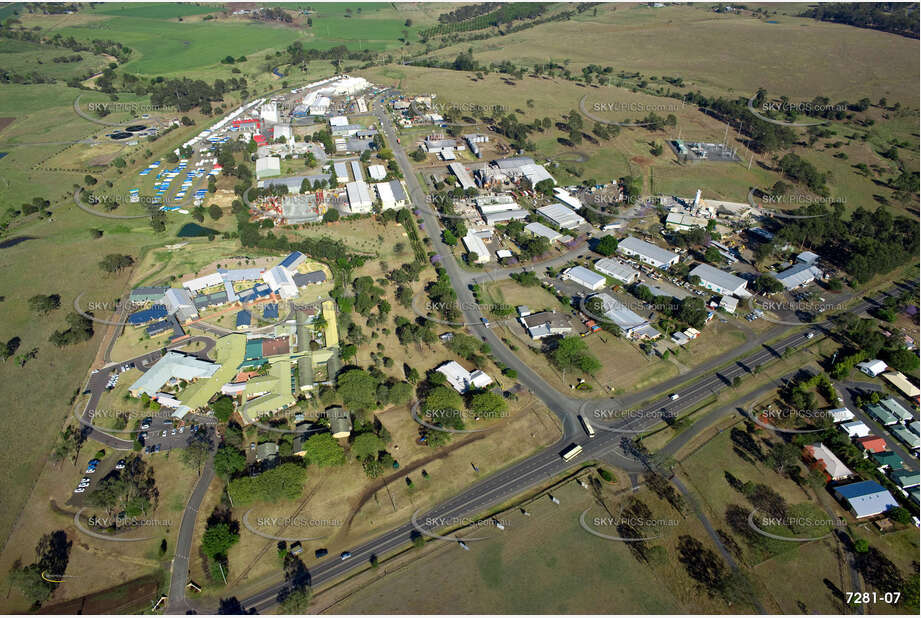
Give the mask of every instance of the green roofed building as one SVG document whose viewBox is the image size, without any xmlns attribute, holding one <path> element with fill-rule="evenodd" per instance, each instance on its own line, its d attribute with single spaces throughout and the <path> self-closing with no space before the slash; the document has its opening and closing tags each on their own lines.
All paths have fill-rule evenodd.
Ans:
<svg viewBox="0 0 921 618">
<path fill-rule="evenodd" d="M 866 408 L 869 415 L 880 423 L 885 426 L 893 425 L 899 421 L 898 417 L 883 406 L 882 403 L 868 405 Z"/>
<path fill-rule="evenodd" d="M 891 451 L 884 451 L 879 453 L 874 453 L 870 455 L 871 459 L 876 463 L 878 467 L 885 468 L 889 468 L 892 472 L 904 470 L 904 464 L 901 458 Z"/>
<path fill-rule="evenodd" d="M 892 415 L 898 418 L 899 421 L 905 421 L 913 418 L 912 413 L 894 399 L 889 397 L 880 401 L 879 405 Z"/>
<path fill-rule="evenodd" d="M 315 385 L 315 380 L 314 369 L 311 355 L 310 354 L 297 358 L 298 380 L 298 387 L 300 391 L 304 391 L 313 389 Z"/>
<path fill-rule="evenodd" d="M 223 385 L 233 380 L 243 360 L 245 350 L 246 334 L 235 333 L 224 336 L 217 340 L 214 351 L 216 360 L 221 366 L 212 376 L 205 380 L 199 380 L 185 389 L 179 396 L 182 403 L 194 410 L 205 406 L 214 394 L 220 391 Z"/>
<path fill-rule="evenodd" d="M 296 401 L 292 391 L 292 378 L 291 361 L 286 359 L 272 363 L 269 367 L 267 375 L 255 377 L 249 380 L 244 391 L 245 402 L 242 408 L 242 415 L 244 422 L 251 423 L 261 416 L 274 413 L 294 405 Z"/>
<path fill-rule="evenodd" d="M 921 473 L 905 470 L 899 470 L 891 473 L 890 475 L 894 483 L 904 490 L 920 486 L 921 484 Z"/>
<path fill-rule="evenodd" d="M 906 445 L 909 449 L 914 450 L 918 449 L 921 444 L 921 438 L 902 425 L 898 424 L 887 428 L 891 434 Z"/>
</svg>

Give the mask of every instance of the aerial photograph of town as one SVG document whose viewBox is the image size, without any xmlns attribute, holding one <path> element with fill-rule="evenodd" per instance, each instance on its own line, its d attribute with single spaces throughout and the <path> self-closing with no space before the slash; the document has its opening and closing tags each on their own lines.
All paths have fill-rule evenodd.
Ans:
<svg viewBox="0 0 921 618">
<path fill-rule="evenodd" d="M 919 615 L 921 500 L 919 397 L 921 82 L 918 2 L 2 2 L 0 11 L 0 615 L 789 615 Z"/>
</svg>

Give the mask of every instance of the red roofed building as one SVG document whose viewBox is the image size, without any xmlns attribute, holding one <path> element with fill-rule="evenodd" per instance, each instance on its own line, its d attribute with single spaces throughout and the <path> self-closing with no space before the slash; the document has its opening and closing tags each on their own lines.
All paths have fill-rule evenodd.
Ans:
<svg viewBox="0 0 921 618">
<path fill-rule="evenodd" d="M 878 436 L 870 435 L 856 440 L 856 444 L 861 448 L 872 453 L 877 453 L 887 451 L 888 449 L 887 445 L 884 439 Z"/>
</svg>

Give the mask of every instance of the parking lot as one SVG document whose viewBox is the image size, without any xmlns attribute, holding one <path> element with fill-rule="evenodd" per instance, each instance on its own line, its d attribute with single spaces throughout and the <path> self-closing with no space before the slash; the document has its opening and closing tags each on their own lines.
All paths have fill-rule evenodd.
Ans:
<svg viewBox="0 0 921 618">
<path fill-rule="evenodd" d="M 144 445 L 143 453 L 148 454 L 167 451 L 188 446 L 194 440 L 193 435 L 198 431 L 211 431 L 212 419 L 202 419 L 193 417 L 189 417 L 187 422 L 183 423 L 169 417 L 167 413 L 150 418 L 149 427 L 144 428 L 147 422 L 142 423 L 142 430 L 138 440 Z"/>
</svg>

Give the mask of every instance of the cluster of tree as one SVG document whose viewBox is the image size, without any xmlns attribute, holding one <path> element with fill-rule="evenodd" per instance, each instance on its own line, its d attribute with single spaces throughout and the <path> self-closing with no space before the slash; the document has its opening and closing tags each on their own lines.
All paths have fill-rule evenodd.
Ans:
<svg viewBox="0 0 921 618">
<path fill-rule="evenodd" d="M 181 112 L 187 112 L 198 107 L 203 114 L 212 114 L 211 103 L 224 100 L 222 94 L 213 86 L 202 80 L 192 80 L 188 78 L 180 79 L 166 79 L 161 82 L 152 83 L 149 90 L 151 104 L 155 106 L 173 108 Z"/>
<path fill-rule="evenodd" d="M 412 388 L 408 383 L 398 381 L 388 377 L 375 367 L 368 371 L 358 368 L 347 368 L 341 371 L 336 378 L 336 392 L 342 401 L 344 406 L 356 413 L 367 413 L 388 405 L 404 405 L 412 398 Z"/>
<path fill-rule="evenodd" d="M 70 55 L 58 56 L 53 58 L 52 61 L 55 63 L 74 63 L 82 61 L 83 57 L 79 54 L 72 54 Z"/>
<path fill-rule="evenodd" d="M 525 223 L 518 220 L 512 220 L 502 230 L 519 248 L 521 257 L 527 261 L 548 252 L 550 248 L 550 243 L 548 239 L 541 236 L 537 236 L 525 231 Z"/>
<path fill-rule="evenodd" d="M 377 418 L 370 422 L 356 423 L 355 428 L 356 432 L 353 436 L 350 448 L 350 452 L 361 464 L 368 478 L 376 478 L 382 475 L 386 469 L 393 467 L 394 461 L 392 455 L 385 449 L 390 441 L 390 435 Z"/>
<path fill-rule="evenodd" d="M 491 351 L 489 344 L 465 333 L 454 333 L 454 335 L 447 344 L 449 349 L 456 354 L 478 366 L 485 362 L 485 356 L 489 355 Z"/>
<path fill-rule="evenodd" d="M 656 296 L 647 286 L 640 284 L 634 284 L 627 289 L 637 298 L 652 305 L 662 313 L 689 326 L 699 329 L 705 325 L 708 312 L 703 297 L 691 296 L 678 300 L 670 296 Z"/>
<path fill-rule="evenodd" d="M 93 322 L 90 318 L 75 312 L 70 312 L 66 318 L 68 327 L 63 330 L 55 330 L 48 340 L 57 347 L 64 347 L 68 345 L 77 344 L 91 339 L 94 333 Z"/>
<path fill-rule="evenodd" d="M 819 172 L 812 164 L 793 153 L 788 153 L 778 162 L 784 176 L 798 182 L 801 182 L 820 195 L 828 195 L 828 189 L 825 183 L 827 175 Z"/>
<path fill-rule="evenodd" d="M 250 13 L 250 18 L 255 20 L 264 21 L 276 21 L 289 24 L 293 22 L 293 18 L 287 11 L 280 7 L 267 7 Z"/>
<path fill-rule="evenodd" d="M 58 530 L 42 536 L 36 546 L 36 561 L 28 565 L 24 565 L 17 559 L 9 574 L 9 581 L 21 591 L 24 597 L 31 601 L 36 608 L 49 598 L 59 585 L 61 581 L 50 581 L 42 574 L 62 574 L 66 572 L 72 544 L 64 530 Z"/>
<path fill-rule="evenodd" d="M 480 389 L 472 389 L 462 395 L 448 385 L 446 377 L 442 373 L 433 370 L 429 372 L 425 380 L 418 385 L 417 392 L 420 402 L 418 414 L 431 425 L 456 430 L 465 430 L 467 420 L 500 417 L 507 411 L 507 403 L 503 397 L 493 392 Z M 448 431 L 435 430 L 428 427 L 420 426 L 420 435 L 424 436 L 428 446 L 435 448 L 443 445 L 450 441 L 453 434 Z"/>
<path fill-rule="evenodd" d="M 29 309 L 35 313 L 44 314 L 59 308 L 61 304 L 61 300 L 60 295 L 56 294 L 47 295 L 37 294 L 28 299 Z"/>
<path fill-rule="evenodd" d="M 104 509 L 110 513 L 118 513 L 124 511 L 128 517 L 135 517 L 149 512 L 156 507 L 159 496 L 153 471 L 141 457 L 131 454 L 126 461 L 126 467 L 107 476 L 98 483 L 92 491 L 86 494 L 85 499 L 89 505 Z"/>
<path fill-rule="evenodd" d="M 296 462 L 286 462 L 254 476 L 245 476 L 231 479 L 227 486 L 227 492 L 232 498 L 235 505 L 243 505 L 258 501 L 263 502 L 274 502 L 282 500 L 293 500 L 300 495 L 307 477 L 306 467 Z M 325 435 L 332 439 L 328 434 L 319 434 Z"/>
<path fill-rule="evenodd" d="M 913 38 L 919 38 L 919 23 L 917 17 L 917 5 L 912 3 L 903 4 L 890 2 L 878 3 L 843 3 L 821 4 L 805 10 L 800 16 L 813 18 L 819 20 L 845 24 L 863 28 L 875 29 Z"/>
<path fill-rule="evenodd" d="M 475 10 L 470 10 L 466 7 L 451 12 L 439 16 L 440 24 L 427 29 L 421 32 L 420 36 L 425 40 L 433 36 L 445 33 L 462 32 L 502 26 L 517 21 L 534 19 L 546 12 L 549 7 L 549 3 L 532 3 L 498 4 L 489 3 L 481 6 L 489 9 L 486 13 L 479 7 Z"/>
<path fill-rule="evenodd" d="M 50 207 L 50 201 L 40 197 L 36 197 L 30 202 L 23 203 L 21 207 L 21 214 L 27 215 L 44 210 Z"/>
<path fill-rule="evenodd" d="M 108 254 L 99 262 L 99 266 L 104 272 L 111 273 L 116 273 L 123 269 L 131 266 L 134 264 L 134 260 L 131 256 L 120 254 Z"/>
<path fill-rule="evenodd" d="M 872 212 L 859 206 L 846 221 L 843 205 L 835 204 L 832 210 L 821 204 L 813 204 L 794 212 L 798 215 L 811 215 L 807 218 L 791 219 L 780 229 L 771 246 L 776 247 L 789 243 L 793 245 L 806 246 L 845 271 L 860 283 L 865 283 L 875 275 L 888 273 L 895 268 L 911 262 L 920 249 L 916 223 L 903 216 L 894 216 L 883 206 Z"/>
<path fill-rule="evenodd" d="M 461 22 L 482 15 L 489 13 L 499 7 L 499 3 L 483 3 L 477 4 L 464 5 L 447 13 L 443 13 L 438 16 L 438 22 L 444 24 Z"/>
<path fill-rule="evenodd" d="M 207 559 L 210 578 L 215 582 L 225 582 L 229 573 L 229 569 L 227 553 L 231 547 L 239 541 L 239 522 L 233 519 L 230 512 L 219 507 L 208 518 L 201 542 L 201 551 Z"/>
<path fill-rule="evenodd" d="M 364 62 L 372 62 L 375 58 L 376 54 L 370 49 L 350 51 L 344 44 L 323 50 L 315 47 L 305 48 L 301 41 L 295 41 L 286 50 L 288 61 L 292 65 L 304 67 L 311 61 L 324 59 L 338 62 L 344 60 L 352 60 Z"/>
<path fill-rule="evenodd" d="M 106 55 L 114 56 L 121 63 L 129 59 L 132 53 L 132 49 L 117 41 L 94 39 L 89 42 L 75 40 L 73 36 L 65 37 L 61 34 L 57 33 L 50 37 L 43 37 L 38 31 L 22 28 L 17 19 L 8 19 L 0 25 L 0 37 L 31 42 L 43 45 L 68 48 L 76 52 L 87 51 L 99 56 Z"/>
<path fill-rule="evenodd" d="M 904 333 L 897 329 L 892 329 L 889 335 L 884 335 L 879 327 L 878 322 L 872 319 L 861 318 L 845 312 L 836 318 L 837 333 L 847 343 L 846 348 L 831 369 L 832 376 L 836 379 L 845 379 L 857 363 L 872 358 L 880 358 L 896 370 L 911 372 L 919 366 L 918 357 L 905 347 Z"/>
<path fill-rule="evenodd" d="M 563 337 L 555 336 L 545 338 L 543 349 L 554 366 L 565 372 L 580 372 L 588 374 L 593 374 L 601 368 L 601 362 L 589 350 L 583 338 L 577 336 Z"/>
</svg>

